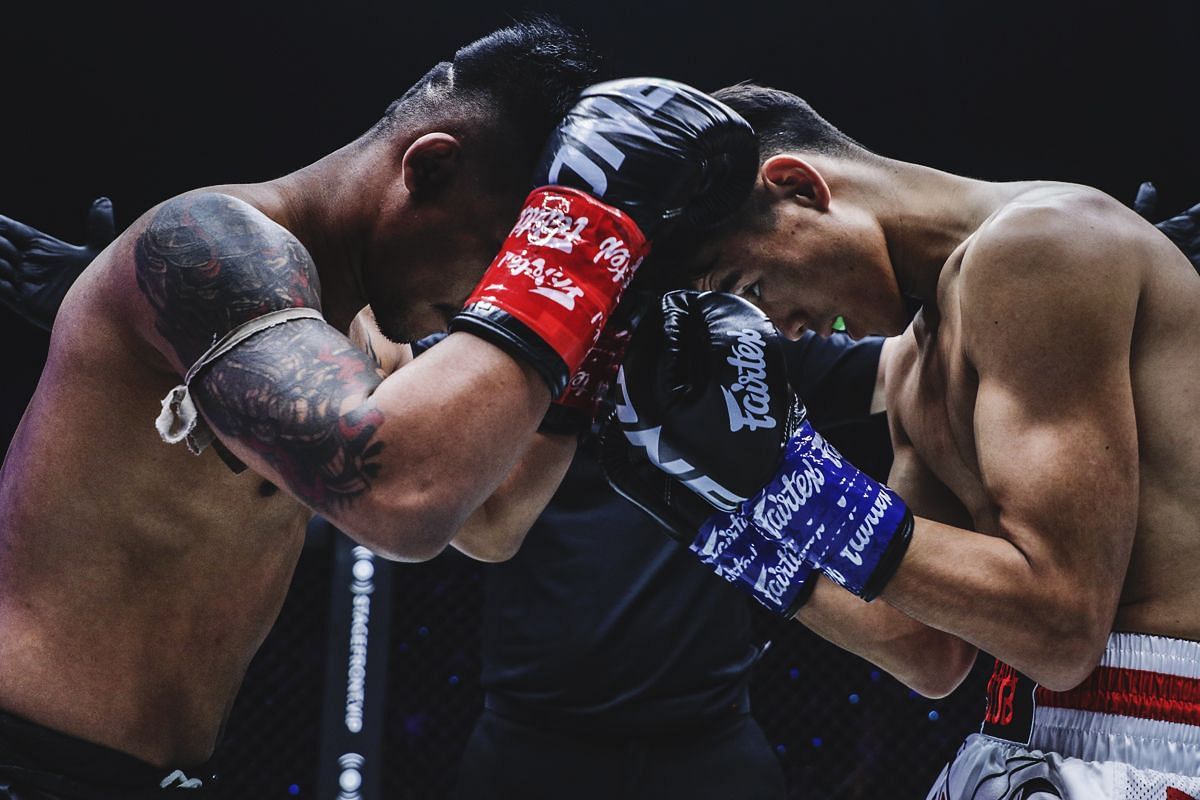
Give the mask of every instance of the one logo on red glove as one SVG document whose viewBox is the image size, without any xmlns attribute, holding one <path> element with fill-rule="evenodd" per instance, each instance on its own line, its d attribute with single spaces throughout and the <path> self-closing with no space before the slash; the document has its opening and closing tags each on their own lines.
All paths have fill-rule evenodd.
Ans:
<svg viewBox="0 0 1200 800">
<path fill-rule="evenodd" d="M 465 305 L 486 315 L 502 311 L 533 330 L 559 354 L 570 373 L 576 372 L 593 343 L 649 247 L 635 223 L 627 215 L 573 188 L 542 187 L 533 191 L 500 252 Z"/>
<path fill-rule="evenodd" d="M 774 428 L 777 424 L 775 418 L 769 414 L 771 400 L 766 378 L 766 341 L 758 331 L 746 329 L 736 335 L 737 340 L 732 349 L 732 354 L 725 360 L 738 371 L 736 382 L 730 387 L 721 386 L 725 399 L 731 432 L 736 432 L 745 427 L 751 431 Z"/>
</svg>

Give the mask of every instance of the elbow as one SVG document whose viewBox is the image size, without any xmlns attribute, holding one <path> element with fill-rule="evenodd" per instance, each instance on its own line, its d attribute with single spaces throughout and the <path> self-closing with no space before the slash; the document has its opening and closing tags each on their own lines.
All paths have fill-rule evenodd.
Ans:
<svg viewBox="0 0 1200 800">
<path fill-rule="evenodd" d="M 1111 629 L 1112 615 L 1105 616 L 1096 612 L 1096 608 L 1103 604 L 1079 602 L 1061 610 L 1059 617 L 1044 624 L 1038 645 L 1039 656 L 1027 671 L 1029 677 L 1050 691 L 1068 691 L 1078 686 L 1095 670 L 1104 652 Z"/>
<path fill-rule="evenodd" d="M 431 560 L 443 552 L 454 537 L 462 521 L 458 510 L 430 496 L 418 496 L 398 501 L 375 501 L 370 509 L 360 509 L 351 520 L 334 520 L 344 532 L 385 559 L 403 562 L 422 562 Z"/>
<path fill-rule="evenodd" d="M 502 563 L 510 560 L 519 552 L 524 540 L 524 531 L 520 535 L 512 534 L 504 536 L 490 537 L 484 541 L 474 545 L 470 550 L 463 550 L 469 555 L 477 560 L 490 563 Z"/>
<path fill-rule="evenodd" d="M 461 552 L 475 560 L 487 563 L 501 563 L 512 559 L 520 549 L 520 542 L 513 542 L 463 543 L 456 539 L 455 544 Z"/>
<path fill-rule="evenodd" d="M 908 675 L 895 676 L 912 689 L 927 698 L 940 699 L 949 695 L 962 684 L 974 665 L 978 651 L 974 646 L 960 639 L 940 636 L 938 641 L 929 643 L 927 647 L 923 648 L 924 657 L 919 669 Z"/>
</svg>

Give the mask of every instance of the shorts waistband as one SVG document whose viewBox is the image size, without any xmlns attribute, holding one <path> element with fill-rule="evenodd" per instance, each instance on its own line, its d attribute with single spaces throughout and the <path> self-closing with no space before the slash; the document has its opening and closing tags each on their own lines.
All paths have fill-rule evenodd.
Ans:
<svg viewBox="0 0 1200 800">
<path fill-rule="evenodd" d="M 216 780 L 207 765 L 179 769 L 156 767 L 129 754 L 48 728 L 0 709 L 0 780 L 8 780 L 14 787 L 35 789 L 68 800 L 110 800 L 114 797 L 129 798 L 151 798 L 181 792 L 187 797 L 202 798 Z"/>
<path fill-rule="evenodd" d="M 1179 772 L 1180 763 L 1200 764 L 1200 642 L 1134 633 L 1112 633 L 1098 667 L 1078 686 L 1066 692 L 1054 692 L 1038 685 L 999 660 L 988 686 L 988 706 L 982 733 L 1019 743 L 1035 749 L 1090 761 L 1120 761 L 1140 768 Z"/>
</svg>

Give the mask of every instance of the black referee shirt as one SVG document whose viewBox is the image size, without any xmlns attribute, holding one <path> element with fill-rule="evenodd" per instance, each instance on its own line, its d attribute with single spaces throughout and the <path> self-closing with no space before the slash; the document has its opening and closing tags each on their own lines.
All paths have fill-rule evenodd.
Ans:
<svg viewBox="0 0 1200 800">
<path fill-rule="evenodd" d="M 751 639 L 748 599 L 712 573 L 639 510 L 616 495 L 606 484 L 589 442 L 581 448 L 560 488 L 513 560 L 486 567 L 481 680 L 492 704 L 500 713 L 520 711 L 532 721 L 579 731 L 597 730 L 649 735 L 683 728 L 748 706 L 746 689 L 749 670 L 759 654 Z M 854 341 L 839 333 L 826 340 L 811 334 L 786 345 L 792 385 L 806 402 L 814 425 L 829 430 L 867 416 L 874 386 L 882 339 Z M 888 450 L 886 424 L 849 429 L 870 448 Z"/>
</svg>

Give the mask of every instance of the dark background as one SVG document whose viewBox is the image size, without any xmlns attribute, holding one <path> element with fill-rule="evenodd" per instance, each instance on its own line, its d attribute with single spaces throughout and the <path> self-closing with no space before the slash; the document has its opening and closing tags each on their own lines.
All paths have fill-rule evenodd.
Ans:
<svg viewBox="0 0 1200 800">
<path fill-rule="evenodd" d="M 197 185 L 270 179 L 316 159 L 362 133 L 425 70 L 464 43 L 528 9 L 551 10 L 588 30 L 615 74 L 657 74 L 712 89 L 747 77 L 799 92 L 844 131 L 880 153 L 987 179 L 1053 178 L 1093 184 L 1125 200 L 1145 178 L 1159 183 L 1164 213 L 1200 200 L 1200 163 L 1195 149 L 1200 3 L 1102 0 L 1020 0 L 1004 3 L 949 0 L 811 2 L 804 0 L 702 2 L 506 3 L 501 0 L 414 2 L 167 2 L 123 3 L 8 3 L 0 23 L 0 211 L 68 238 L 81 236 L 84 209 L 99 193 L 112 196 L 121 227 L 159 200 Z M 45 338 L 2 315 L 5 385 L 0 437 L 12 430 L 42 359 Z"/>
<path fill-rule="evenodd" d="M 155 202 L 196 185 L 269 179 L 314 160 L 360 134 L 426 69 L 459 46 L 527 9 L 552 10 L 589 31 L 613 74 L 659 74 L 710 89 L 748 77 L 798 92 L 845 132 L 882 154 L 987 179 L 1049 178 L 1089 183 L 1129 202 L 1143 179 L 1158 183 L 1164 216 L 1200 200 L 1200 160 L 1195 157 L 1198 3 L 1047 0 L 987 4 L 965 0 L 845 2 L 602 3 L 570 5 L 486 2 L 296 4 L 271 2 L 44 4 L 4 10 L 0 25 L 0 212 L 78 242 L 87 205 L 99 193 L 113 197 L 120 228 Z M 794 626 L 779 632 L 756 681 L 754 701 L 800 797 L 918 797 L 978 714 L 982 671 L 950 702 L 918 699 L 856 659 L 841 657 Z M 429 565 L 401 566 L 397 579 L 387 745 L 395 758 L 386 783 L 389 797 L 431 798 L 443 792 L 477 705 L 479 567 L 451 555 Z M 253 665 L 228 733 L 229 797 L 313 796 L 329 548 L 318 540 L 305 554 L 279 626 Z M 0 442 L 6 443 L 37 380 L 47 337 L 4 312 L 0 314 Z"/>
</svg>

